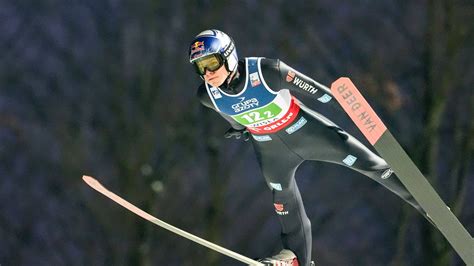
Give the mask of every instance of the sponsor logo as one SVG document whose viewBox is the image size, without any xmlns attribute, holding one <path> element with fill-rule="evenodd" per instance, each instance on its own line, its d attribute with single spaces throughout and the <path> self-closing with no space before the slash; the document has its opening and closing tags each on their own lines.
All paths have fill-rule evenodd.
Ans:
<svg viewBox="0 0 474 266">
<path fill-rule="evenodd" d="M 201 54 L 201 52 L 205 50 L 204 41 L 196 41 L 191 47 L 191 59 L 193 59 L 197 57 Z"/>
<path fill-rule="evenodd" d="M 234 47 L 235 47 L 233 42 L 230 43 L 230 44 L 224 52 L 224 56 L 227 57 L 231 54 L 234 49 Z"/>
<path fill-rule="evenodd" d="M 295 77 L 296 73 L 290 70 L 290 72 L 289 70 L 286 77 L 286 81 L 288 82 L 292 82 Z"/>
<path fill-rule="evenodd" d="M 289 109 L 281 118 L 274 115 L 277 114 L 281 115 L 281 108 L 276 111 L 270 111 L 272 115 L 267 117 L 269 118 L 264 121 L 255 123 L 251 125 L 247 124 L 245 125 L 250 125 L 246 128 L 252 133 L 263 134 L 267 134 L 276 132 L 287 126 L 289 126 L 297 116 L 300 108 L 298 104 L 296 104 L 292 99 Z M 267 114 L 266 110 L 263 114 Z"/>
<path fill-rule="evenodd" d="M 266 135 L 252 135 L 252 136 L 256 141 L 263 142 L 270 141 L 273 139 L 270 136 Z"/>
<path fill-rule="evenodd" d="M 257 128 L 272 124 L 273 123 L 277 121 L 278 121 L 279 118 L 277 117 L 269 117 L 268 119 L 262 118 L 266 120 L 262 121 L 256 122 L 251 125 L 252 128 Z"/>
<path fill-rule="evenodd" d="M 216 99 L 222 98 L 222 96 L 218 89 L 214 87 L 211 87 L 210 90 L 212 94 L 212 96 Z"/>
<path fill-rule="evenodd" d="M 284 205 L 285 204 L 279 203 L 274 203 L 275 210 L 278 215 L 288 215 L 289 213 L 289 212 L 285 210 Z"/>
<path fill-rule="evenodd" d="M 257 72 L 255 72 L 251 74 L 250 75 L 251 86 L 253 87 L 257 86 L 261 84 L 261 81 L 260 80 Z"/>
<path fill-rule="evenodd" d="M 282 187 L 280 183 L 273 183 L 271 182 L 269 183 L 271 187 L 275 189 L 275 190 L 282 191 Z"/>
<path fill-rule="evenodd" d="M 342 78 L 333 83 L 332 88 L 338 101 L 357 126 L 373 146 L 386 130 L 386 127 L 377 115 L 349 79 L 345 78 Z"/>
<path fill-rule="evenodd" d="M 199 51 L 205 50 L 204 49 L 204 41 L 196 41 L 191 47 L 192 52 Z"/>
<path fill-rule="evenodd" d="M 295 132 L 304 126 L 307 122 L 307 120 L 303 117 L 301 117 L 298 121 L 291 126 L 286 129 L 286 132 L 289 134 L 291 134 Z"/>
<path fill-rule="evenodd" d="M 318 102 L 319 101 L 323 103 L 325 103 L 329 102 L 332 98 L 330 95 L 326 94 L 324 94 L 324 95 L 318 98 Z"/>
<path fill-rule="evenodd" d="M 386 170 L 382 173 L 381 177 L 382 179 L 386 179 L 390 177 L 394 172 L 391 168 L 390 168 Z"/>
<path fill-rule="evenodd" d="M 349 166 L 352 166 L 355 162 L 357 159 L 358 158 L 352 155 L 348 155 L 343 161 L 343 163 Z"/>
<path fill-rule="evenodd" d="M 298 87 L 312 94 L 315 94 L 318 90 L 317 88 L 298 77 L 297 77 L 295 72 L 291 70 L 289 70 L 287 75 L 286 77 L 286 81 L 290 83 L 292 83 Z"/>
<path fill-rule="evenodd" d="M 272 131 L 282 126 L 286 125 L 287 122 L 291 120 L 294 115 L 294 113 L 293 112 L 289 112 L 287 116 L 284 118 L 269 126 L 264 127 L 263 130 L 266 131 Z"/>
<path fill-rule="evenodd" d="M 240 97 L 238 98 L 242 101 L 231 106 L 236 113 L 252 108 L 258 107 L 259 105 L 259 101 L 255 98 L 245 100 L 245 97 Z"/>
<path fill-rule="evenodd" d="M 313 86 L 309 84 L 301 79 L 297 77 L 295 77 L 294 81 L 293 79 L 293 84 L 306 91 L 312 94 L 315 94 L 318 90 Z"/>
</svg>

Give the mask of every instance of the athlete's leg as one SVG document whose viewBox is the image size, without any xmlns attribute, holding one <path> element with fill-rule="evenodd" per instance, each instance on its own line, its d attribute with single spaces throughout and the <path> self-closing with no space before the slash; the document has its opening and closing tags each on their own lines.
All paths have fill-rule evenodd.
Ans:
<svg viewBox="0 0 474 266">
<path fill-rule="evenodd" d="M 310 264 L 311 260 L 311 247 L 312 243 L 311 232 L 311 224 L 306 214 L 300 193 L 297 186 L 294 175 L 297 167 L 303 161 L 301 157 L 290 151 L 284 143 L 275 135 L 271 135 L 272 140 L 263 142 L 258 142 L 254 140 L 254 147 L 256 151 L 258 160 L 267 183 L 272 190 L 274 207 L 279 219 L 282 231 L 281 234 L 283 247 L 293 251 L 296 255 L 301 265 L 305 266 Z"/>
<path fill-rule="evenodd" d="M 295 151 L 306 160 L 310 160 L 325 161 L 342 165 L 359 172 L 369 177 L 382 185 L 400 197 L 411 205 L 426 217 L 426 214 L 405 187 L 391 170 L 388 164 L 380 157 L 370 150 L 355 138 L 321 115 L 314 112 L 305 110 L 302 115 L 307 121 L 305 125 L 298 130 L 282 138 L 292 146 L 297 146 Z"/>
</svg>

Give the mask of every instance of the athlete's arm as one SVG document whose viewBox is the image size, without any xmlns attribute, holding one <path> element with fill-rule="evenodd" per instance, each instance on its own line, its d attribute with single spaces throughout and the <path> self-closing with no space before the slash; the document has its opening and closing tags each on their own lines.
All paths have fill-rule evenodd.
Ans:
<svg viewBox="0 0 474 266">
<path fill-rule="evenodd" d="M 283 89 L 287 89 L 296 94 L 304 96 L 306 98 L 314 99 L 323 104 L 327 104 L 340 109 L 339 105 L 332 95 L 330 89 L 326 86 L 295 70 L 282 61 L 277 59 L 262 59 L 261 63 L 263 75 L 267 83 L 273 90 L 277 91 Z"/>
</svg>

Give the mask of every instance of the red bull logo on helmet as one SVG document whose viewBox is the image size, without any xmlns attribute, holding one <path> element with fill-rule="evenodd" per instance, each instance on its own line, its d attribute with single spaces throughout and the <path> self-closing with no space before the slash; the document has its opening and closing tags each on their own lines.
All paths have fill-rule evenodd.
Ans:
<svg viewBox="0 0 474 266">
<path fill-rule="evenodd" d="M 194 59 L 200 55 L 201 55 L 201 52 L 205 50 L 204 41 L 196 41 L 191 47 L 191 60 Z"/>
<path fill-rule="evenodd" d="M 192 48 L 192 52 L 200 51 L 204 50 L 204 41 L 197 41 L 191 46 Z"/>
</svg>

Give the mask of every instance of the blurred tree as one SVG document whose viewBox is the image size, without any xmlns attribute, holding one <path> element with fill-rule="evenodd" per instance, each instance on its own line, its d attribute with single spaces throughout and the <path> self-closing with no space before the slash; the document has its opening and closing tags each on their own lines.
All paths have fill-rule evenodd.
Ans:
<svg viewBox="0 0 474 266">
<path fill-rule="evenodd" d="M 464 93 L 458 89 L 462 84 L 464 74 L 463 67 L 459 63 L 463 55 L 463 46 L 467 43 L 468 33 L 474 30 L 473 25 L 464 23 L 466 18 L 462 14 L 463 10 L 469 6 L 459 5 L 454 1 L 450 0 L 438 1 L 433 0 L 427 2 L 427 27 L 424 58 L 425 66 L 424 123 L 424 128 L 420 141 L 421 147 L 419 151 L 420 167 L 429 178 L 431 183 L 437 187 L 444 199 L 458 217 L 460 216 L 466 194 L 462 191 L 467 189 L 466 183 L 468 176 L 467 172 L 456 170 L 468 166 L 474 135 L 468 133 L 472 130 L 472 125 L 466 123 L 462 117 L 457 117 L 447 123 L 443 120 L 451 110 L 447 108 L 451 97 L 457 98 Z M 426 223 L 422 223 L 422 240 L 424 252 L 423 263 L 427 265 L 449 265 L 451 260 L 451 248 L 449 244 L 436 230 Z M 464 155 L 448 161 L 447 167 L 453 169 L 446 174 L 440 169 L 440 165 L 445 161 L 446 154 L 441 151 L 446 142 L 453 143 L 450 150 L 455 154 Z M 472 114 L 472 106 L 468 103 L 465 107 L 466 112 Z M 442 134 L 446 127 L 451 131 L 448 138 Z M 467 94 L 468 99 L 472 99 L 472 95 Z M 466 103 L 458 102 L 459 106 Z"/>
</svg>

